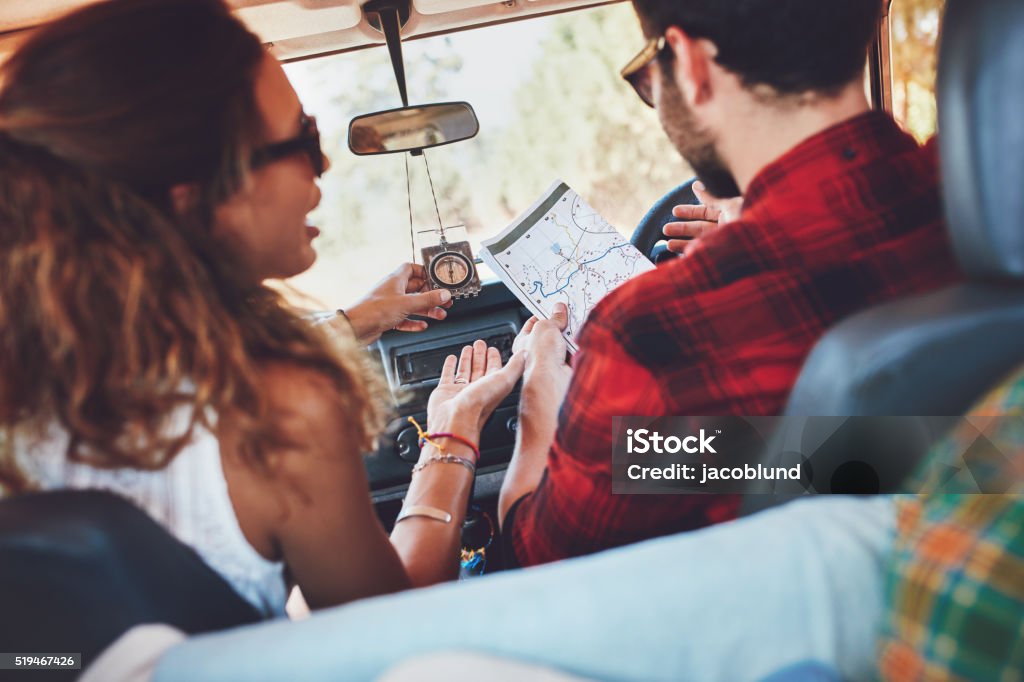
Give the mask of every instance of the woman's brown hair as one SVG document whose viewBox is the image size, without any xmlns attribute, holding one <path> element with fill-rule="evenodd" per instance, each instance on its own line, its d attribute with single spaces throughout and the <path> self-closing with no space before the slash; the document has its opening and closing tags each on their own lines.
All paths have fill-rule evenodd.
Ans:
<svg viewBox="0 0 1024 682">
<path fill-rule="evenodd" d="M 296 314 L 268 286 L 245 284 L 226 251 L 211 235 L 213 208 L 244 186 L 253 149 L 261 142 L 263 122 L 255 101 L 254 83 L 264 52 L 259 40 L 234 18 L 222 0 L 111 0 L 86 7 L 36 31 L 0 70 L 0 431 L 56 423 L 70 434 L 69 457 L 101 467 L 160 468 L 188 442 L 197 423 L 211 428 L 217 415 L 231 414 L 245 433 L 243 452 L 264 466 L 266 446 L 280 437 L 260 386 L 260 365 L 277 360 L 316 370 L 332 379 L 340 406 L 351 418 L 350 437 L 364 449 L 371 444 L 382 416 L 358 354 L 340 350 Z M 196 188 L 195 208 L 182 216 L 173 207 L 169 189 L 182 183 Z M 0 462 L 0 479 L 10 488 L 24 487 L 11 456 Z M 188 432 L 168 433 L 168 416 L 184 407 L 190 416 Z"/>
</svg>

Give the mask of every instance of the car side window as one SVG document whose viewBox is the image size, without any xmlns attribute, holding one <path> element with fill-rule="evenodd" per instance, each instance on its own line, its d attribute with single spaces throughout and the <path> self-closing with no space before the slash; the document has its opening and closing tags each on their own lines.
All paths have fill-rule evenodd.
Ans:
<svg viewBox="0 0 1024 682">
<path fill-rule="evenodd" d="M 890 13 L 893 112 L 896 119 L 919 140 L 924 141 L 936 133 L 937 126 L 935 91 L 937 70 L 938 42 L 945 0 L 893 0 Z"/>
</svg>

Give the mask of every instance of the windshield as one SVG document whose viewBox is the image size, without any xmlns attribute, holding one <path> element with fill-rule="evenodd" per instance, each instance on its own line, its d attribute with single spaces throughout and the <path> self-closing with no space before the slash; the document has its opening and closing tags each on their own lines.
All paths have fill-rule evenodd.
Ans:
<svg viewBox="0 0 1024 682">
<path fill-rule="evenodd" d="M 655 112 L 643 105 L 617 73 L 644 43 L 635 14 L 628 3 L 509 23 L 408 42 L 403 46 L 411 104 L 464 100 L 474 105 L 481 125 L 477 138 L 424 152 L 439 205 L 435 208 L 423 159 L 401 154 L 356 157 L 347 149 L 347 124 L 354 115 L 401 106 L 387 50 L 382 47 L 289 64 L 284 67 L 309 113 L 315 114 L 333 167 L 322 179 L 323 201 L 310 218 L 323 232 L 315 244 L 320 258 L 311 270 L 290 280 L 291 297 L 306 308 L 312 306 L 298 294 L 309 296 L 326 309 L 349 306 L 375 282 L 413 255 L 405 166 L 409 161 L 413 232 L 437 229 L 438 215 L 445 226 L 465 225 L 449 235 L 449 242 L 468 238 L 476 252 L 481 240 L 496 235 L 558 179 L 566 181 L 626 236 L 656 199 L 693 175 L 662 132 Z M 437 234 L 417 234 L 416 261 L 420 247 L 437 241 Z"/>
</svg>

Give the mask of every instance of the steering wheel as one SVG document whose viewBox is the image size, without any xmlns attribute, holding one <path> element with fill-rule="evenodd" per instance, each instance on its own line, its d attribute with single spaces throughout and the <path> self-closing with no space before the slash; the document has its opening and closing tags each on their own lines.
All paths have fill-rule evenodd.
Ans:
<svg viewBox="0 0 1024 682">
<path fill-rule="evenodd" d="M 672 190 L 658 200 L 642 219 L 635 229 L 630 241 L 639 250 L 653 262 L 657 263 L 677 257 L 674 253 L 669 251 L 664 244 L 658 246 L 658 242 L 665 239 L 663 232 L 664 224 L 678 220 L 672 215 L 672 210 L 676 205 L 700 203 L 691 188 L 697 178 L 693 178 Z"/>
</svg>

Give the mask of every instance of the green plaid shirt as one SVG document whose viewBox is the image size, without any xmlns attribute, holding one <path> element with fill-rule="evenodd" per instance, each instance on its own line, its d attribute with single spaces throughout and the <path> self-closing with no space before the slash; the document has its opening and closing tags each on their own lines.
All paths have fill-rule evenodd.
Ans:
<svg viewBox="0 0 1024 682">
<path fill-rule="evenodd" d="M 897 539 L 887 567 L 886 612 L 880 640 L 879 675 L 884 680 L 948 680 L 1024 682 L 1024 474 L 1024 367 L 974 409 L 948 437 L 933 448 L 920 473 L 917 489 L 928 492 L 901 500 Z"/>
</svg>

